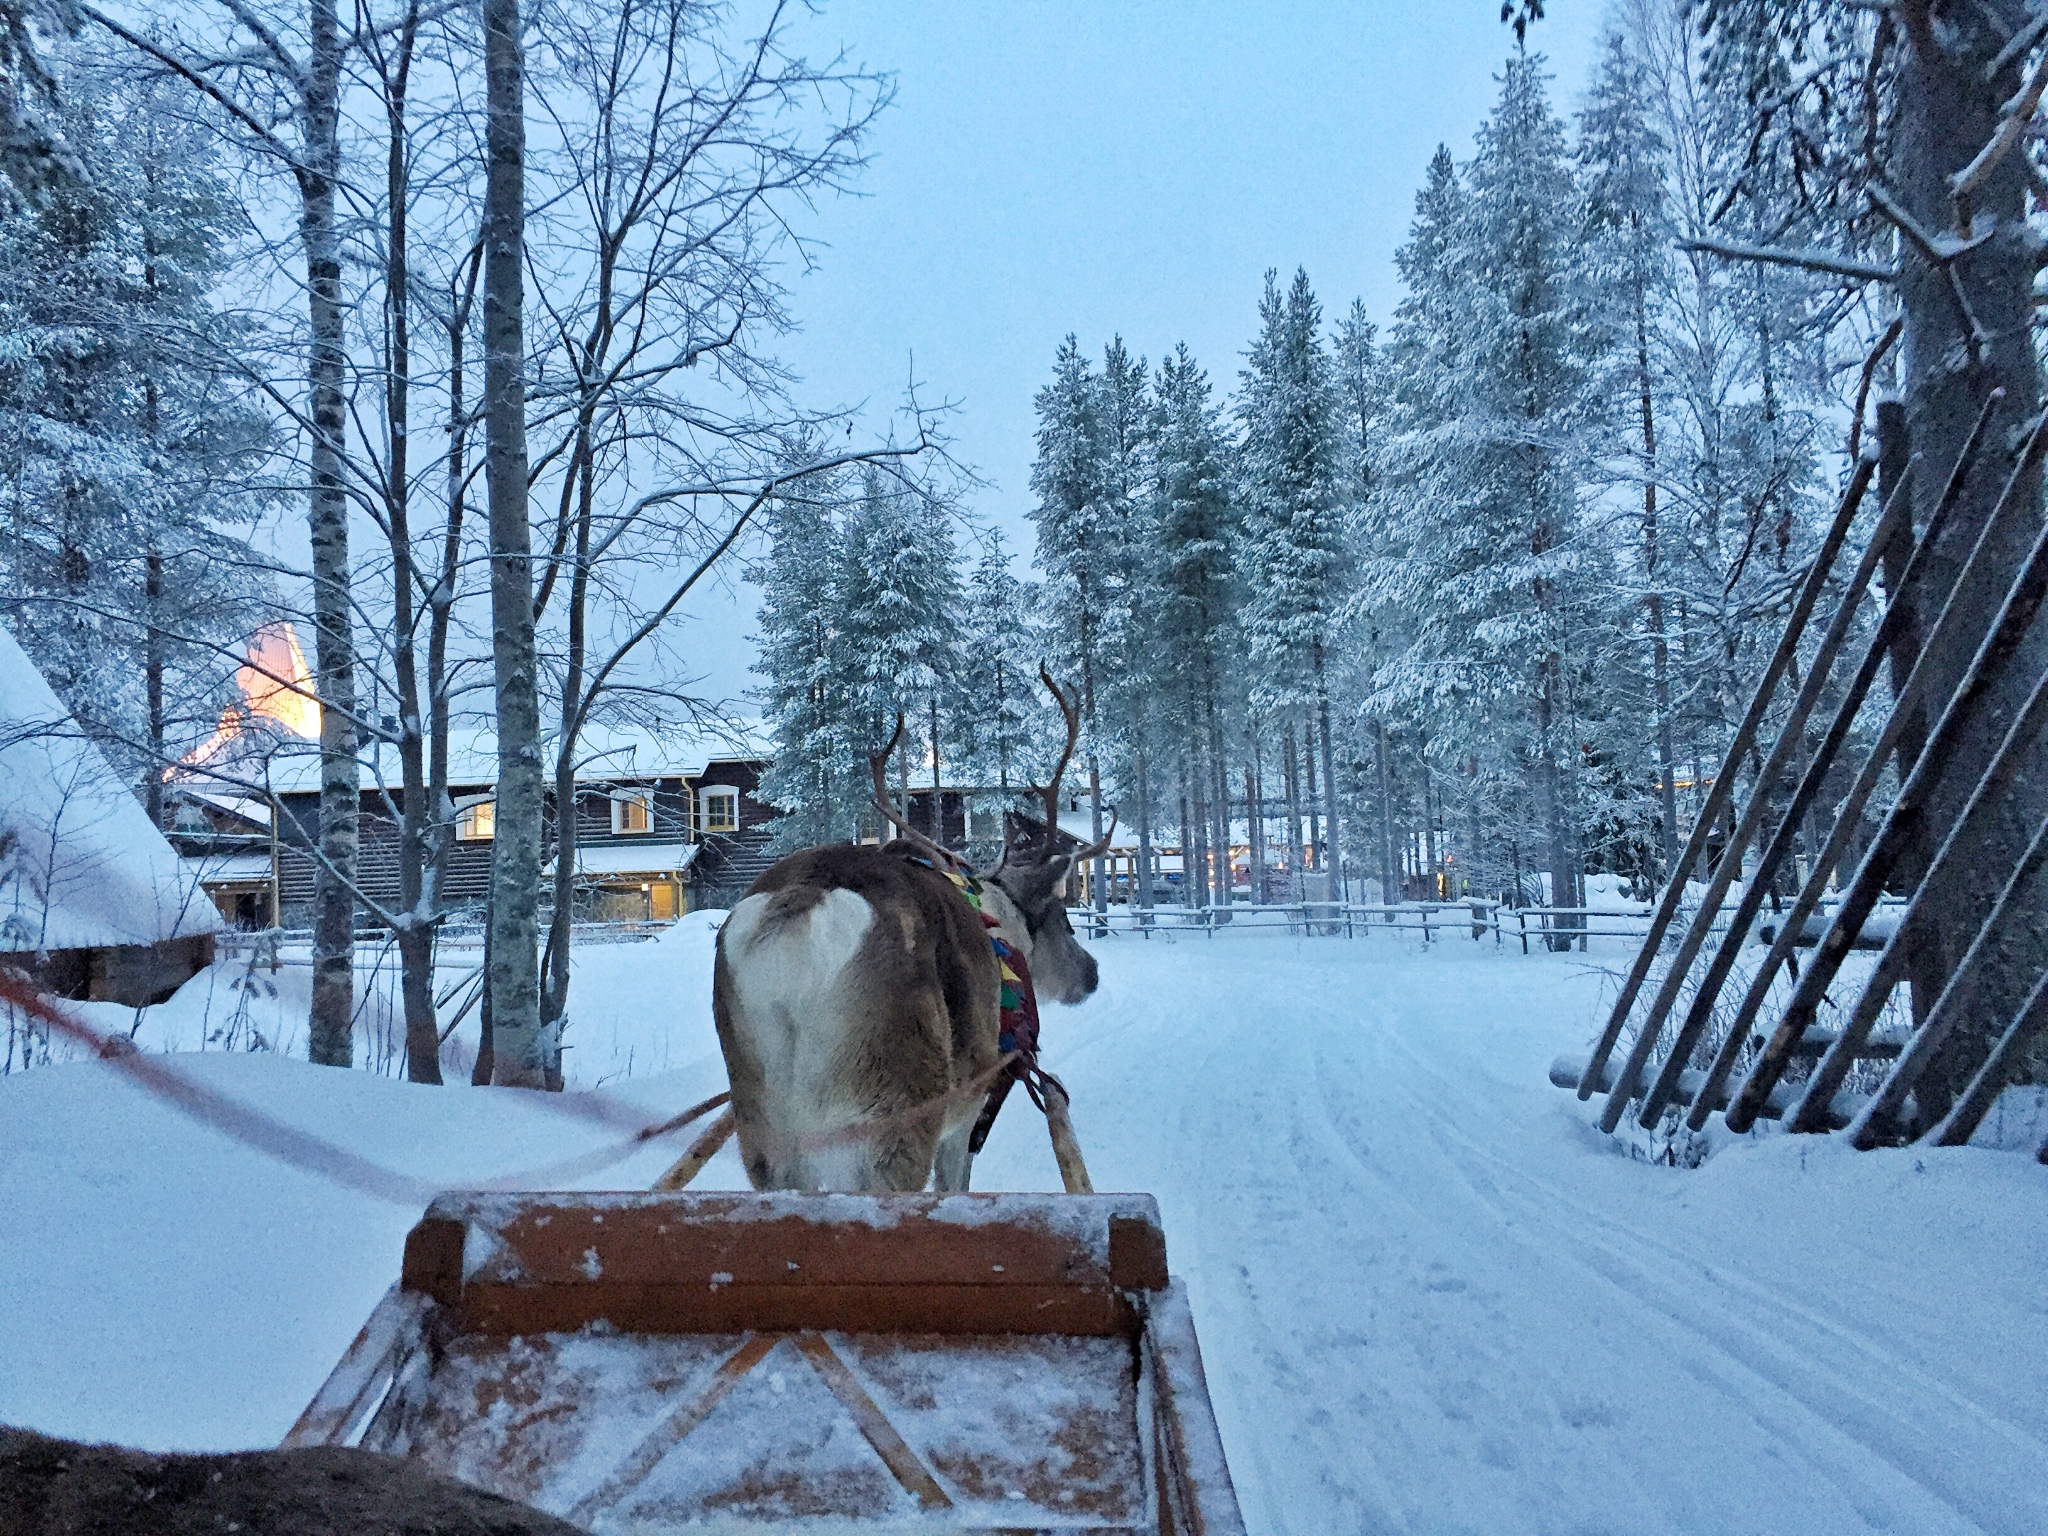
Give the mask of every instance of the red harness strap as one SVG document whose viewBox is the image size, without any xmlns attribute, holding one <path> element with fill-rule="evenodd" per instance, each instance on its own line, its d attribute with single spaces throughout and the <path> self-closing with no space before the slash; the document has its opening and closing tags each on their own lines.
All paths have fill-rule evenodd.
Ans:
<svg viewBox="0 0 2048 1536">
<path fill-rule="evenodd" d="M 1022 953 L 992 933 L 991 940 L 1002 975 L 999 1014 L 999 1049 L 1006 1055 L 1013 1051 L 1018 1055 L 992 1087 L 970 1136 L 970 1151 L 979 1154 L 1013 1085 L 1021 1081 L 1035 1106 L 1044 1111 L 1046 1091 L 1054 1091 L 1067 1100 L 1068 1094 L 1058 1079 L 1038 1065 L 1040 1023 L 1028 964 Z M 982 921 L 992 929 L 1000 925 L 985 912 Z"/>
<path fill-rule="evenodd" d="M 970 1151 L 979 1153 L 1013 1084 L 1022 1082 L 1029 1097 L 1043 1113 L 1047 1091 L 1057 1092 L 1064 1101 L 1070 1099 L 1062 1083 L 1038 1064 L 1039 1018 L 1029 968 L 1023 954 L 992 931 L 989 935 L 1000 973 L 999 1049 L 1004 1055 L 1017 1054 L 990 1090 L 970 1137 Z M 913 854 L 906 858 L 943 876 L 966 899 L 988 930 L 1000 929 L 1000 921 L 983 909 L 980 884 L 964 861 L 940 848 L 954 867 L 942 868 L 931 859 Z"/>
</svg>

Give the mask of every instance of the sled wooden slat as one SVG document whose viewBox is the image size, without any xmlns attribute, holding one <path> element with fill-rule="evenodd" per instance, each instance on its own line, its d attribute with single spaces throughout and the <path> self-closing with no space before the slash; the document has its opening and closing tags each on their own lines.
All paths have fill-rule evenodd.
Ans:
<svg viewBox="0 0 2048 1536">
<path fill-rule="evenodd" d="M 281 1443 L 283 1448 L 349 1443 L 420 1338 L 420 1324 L 429 1299 L 395 1285 L 383 1297 L 327 1379 Z"/>
<path fill-rule="evenodd" d="M 295 1430 L 296 1443 L 329 1443 L 369 1418 L 359 1440 L 607 1533 L 787 1530 L 1133 1532 L 1233 1536 L 1242 1530 L 1183 1292 L 1169 1277 L 1156 1206 L 1148 1196 L 659 1193 L 458 1193 L 437 1198 L 407 1239 L 401 1281 Z"/>
</svg>

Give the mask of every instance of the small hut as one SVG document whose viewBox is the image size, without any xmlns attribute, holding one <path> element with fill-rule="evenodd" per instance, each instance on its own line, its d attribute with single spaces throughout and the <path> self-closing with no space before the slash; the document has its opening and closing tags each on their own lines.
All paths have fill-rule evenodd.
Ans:
<svg viewBox="0 0 2048 1536">
<path fill-rule="evenodd" d="M 200 885 L 184 873 L 177 855 L 7 630 L 0 627 L 0 965 L 26 971 L 55 995 L 139 1005 L 163 1000 L 211 961 L 220 915 Z"/>
</svg>

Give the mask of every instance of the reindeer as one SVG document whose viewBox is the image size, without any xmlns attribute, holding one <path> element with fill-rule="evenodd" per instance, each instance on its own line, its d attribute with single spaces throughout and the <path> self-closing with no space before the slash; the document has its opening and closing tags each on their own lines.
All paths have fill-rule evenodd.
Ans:
<svg viewBox="0 0 2048 1536">
<path fill-rule="evenodd" d="M 827 845 L 788 855 L 763 874 L 735 907 L 718 936 L 713 1013 L 727 1066 L 740 1151 L 754 1188 L 869 1191 L 967 1190 L 972 1160 L 970 1136 L 987 1095 L 974 1085 L 997 1080 L 1001 978 L 992 933 L 1022 955 L 1039 997 L 1073 1005 L 1094 993 L 1097 963 L 1075 937 L 1064 906 L 1068 872 L 1107 849 L 1109 839 L 1087 847 L 1058 829 L 1059 788 L 1080 734 L 1077 704 L 1040 670 L 1066 722 L 1066 745 L 1041 797 L 1044 822 L 1006 811 L 1004 846 L 996 865 L 977 876 L 991 929 L 945 872 L 956 857 L 912 829 L 889 803 L 883 766 L 904 729 L 871 762 L 877 811 L 904 836 L 881 845 Z"/>
</svg>

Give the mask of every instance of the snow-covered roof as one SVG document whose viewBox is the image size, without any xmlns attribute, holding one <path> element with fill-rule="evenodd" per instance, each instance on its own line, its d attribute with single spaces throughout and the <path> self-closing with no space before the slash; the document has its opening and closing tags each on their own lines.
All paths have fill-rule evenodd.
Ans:
<svg viewBox="0 0 2048 1536">
<path fill-rule="evenodd" d="M 273 874 L 271 857 L 266 852 L 186 856 L 182 862 L 189 875 L 206 885 L 268 882 Z"/>
<path fill-rule="evenodd" d="M 218 913 L 127 786 L 121 782 L 8 631 L 0 626 L 0 819 L 0 872 L 0 953 L 153 943 L 220 928 Z"/>
<path fill-rule="evenodd" d="M 655 842 L 609 842 L 577 845 L 577 867 L 579 872 L 589 874 L 641 874 L 661 872 L 679 872 L 687 868 L 697 856 L 702 845 L 677 841 Z"/>
<path fill-rule="evenodd" d="M 766 756 L 766 748 L 748 733 L 736 740 L 706 733 L 663 733 L 589 725 L 579 737 L 579 781 L 601 781 L 608 778 L 689 777 L 700 773 L 713 761 Z M 265 783 L 276 793 L 314 792 L 319 788 L 320 764 L 318 742 L 288 739 L 274 746 L 265 763 L 245 763 L 239 768 L 222 765 L 217 771 L 220 779 Z M 496 734 L 486 725 L 453 727 L 450 740 L 449 779 L 450 785 L 494 784 L 498 773 Z M 380 752 L 366 747 L 362 754 L 361 784 L 365 791 L 399 787 L 401 770 L 396 748 L 386 744 Z M 543 749 L 551 769 L 552 746 L 544 742 Z M 215 783 L 218 791 L 233 793 L 228 784 Z M 206 783 L 203 773 L 195 775 L 195 783 Z"/>
<path fill-rule="evenodd" d="M 1086 808 L 1078 811 L 1062 811 L 1059 818 L 1060 830 L 1086 844 L 1093 843 L 1096 835 L 1093 831 L 1092 812 Z M 1136 850 L 1139 841 L 1136 827 L 1119 818 L 1116 823 L 1110 847 L 1114 851 Z M 1110 809 L 1105 805 L 1105 830 Z"/>
</svg>

